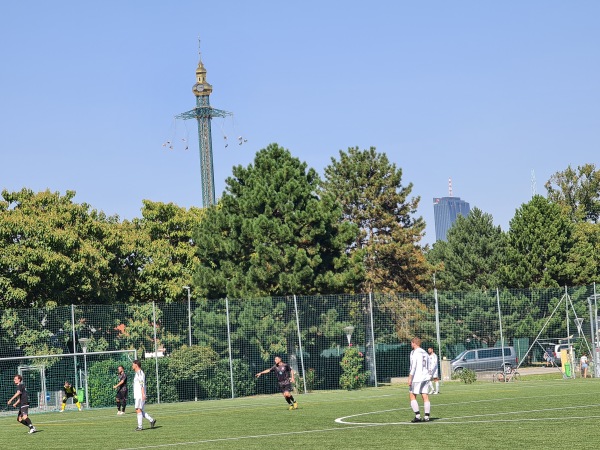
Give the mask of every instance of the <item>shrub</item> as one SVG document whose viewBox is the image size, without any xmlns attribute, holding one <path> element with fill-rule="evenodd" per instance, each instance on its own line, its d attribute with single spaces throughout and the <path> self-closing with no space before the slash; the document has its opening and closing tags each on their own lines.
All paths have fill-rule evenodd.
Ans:
<svg viewBox="0 0 600 450">
<path fill-rule="evenodd" d="M 294 386 L 299 393 L 303 393 L 312 392 L 315 386 L 315 368 L 309 368 L 306 372 L 306 392 L 304 392 L 304 378 L 300 376 L 296 376 Z"/>
<path fill-rule="evenodd" d="M 342 370 L 339 382 L 341 388 L 350 390 L 355 389 L 359 389 L 365 386 L 370 376 L 370 371 L 364 371 L 364 355 L 355 347 L 349 347 L 346 350 L 340 363 Z"/>
<path fill-rule="evenodd" d="M 454 380 L 458 380 L 462 381 L 466 384 L 471 384 L 475 382 L 477 378 L 476 373 L 474 370 L 468 369 L 463 369 L 452 374 L 452 379 Z"/>
<path fill-rule="evenodd" d="M 202 398 L 231 398 L 231 384 L 229 360 L 223 359 L 218 362 L 215 370 L 214 375 L 201 384 L 201 394 Z M 256 379 L 250 369 L 250 366 L 244 361 L 237 359 L 232 360 L 234 380 L 233 378 L 235 396 L 240 397 L 252 395 L 256 394 Z"/>
</svg>

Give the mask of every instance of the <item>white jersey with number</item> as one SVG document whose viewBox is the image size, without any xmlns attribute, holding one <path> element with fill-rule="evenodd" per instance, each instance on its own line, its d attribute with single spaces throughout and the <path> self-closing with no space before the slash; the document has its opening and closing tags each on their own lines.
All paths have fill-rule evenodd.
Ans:
<svg viewBox="0 0 600 450">
<path fill-rule="evenodd" d="M 135 373 L 133 385 L 134 389 L 134 399 L 142 399 L 142 391 L 143 389 L 145 393 L 145 375 L 142 369 L 136 372 Z"/>
<path fill-rule="evenodd" d="M 410 375 L 412 375 L 412 383 L 417 383 L 431 380 L 431 375 L 429 369 L 429 356 L 426 351 L 419 347 L 411 351 L 410 358 Z"/>
<path fill-rule="evenodd" d="M 428 355 L 429 361 L 429 370 L 432 378 L 438 378 L 438 359 L 437 354 L 433 353 Z"/>
</svg>

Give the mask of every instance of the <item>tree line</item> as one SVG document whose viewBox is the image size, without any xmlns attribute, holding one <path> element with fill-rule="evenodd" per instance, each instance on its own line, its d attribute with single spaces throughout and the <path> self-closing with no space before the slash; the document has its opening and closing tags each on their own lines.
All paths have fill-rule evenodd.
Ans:
<svg viewBox="0 0 600 450">
<path fill-rule="evenodd" d="M 252 165 L 234 167 L 219 202 L 214 207 L 185 209 L 174 204 L 143 200 L 140 218 L 125 221 L 74 201 L 75 192 L 35 192 L 26 188 L 14 193 L 3 189 L 0 204 L 0 308 L 24 308 L 53 306 L 182 301 L 186 297 L 182 286 L 191 286 L 194 299 L 242 298 L 272 296 L 373 292 L 385 293 L 422 293 L 434 287 L 449 290 L 483 290 L 498 287 L 551 287 L 589 283 L 600 280 L 600 172 L 592 163 L 555 173 L 546 185 L 547 197 L 536 196 L 518 208 L 506 232 L 494 225 L 492 216 L 475 207 L 467 217 L 459 217 L 447 235 L 447 241 L 428 246 L 422 244 L 426 222 L 415 214 L 421 198 L 413 195 L 413 184 L 402 181 L 402 170 L 376 149 L 350 148 L 331 159 L 322 176 L 283 147 L 273 144 L 257 152 Z"/>
</svg>

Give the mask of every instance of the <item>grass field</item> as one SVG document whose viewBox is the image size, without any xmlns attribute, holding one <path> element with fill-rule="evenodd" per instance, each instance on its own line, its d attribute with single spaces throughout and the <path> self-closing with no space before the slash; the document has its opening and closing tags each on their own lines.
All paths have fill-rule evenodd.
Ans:
<svg viewBox="0 0 600 450">
<path fill-rule="evenodd" d="M 144 421 L 144 431 L 136 433 L 136 413 L 130 406 L 125 416 L 116 416 L 116 408 L 95 410 L 40 413 L 30 415 L 39 432 L 29 435 L 26 428 L 15 421 L 16 414 L 0 418 L 2 437 L 0 448 L 67 449 L 156 449 L 164 448 L 201 449 L 231 448 L 236 449 L 293 448 L 324 449 L 385 449 L 389 448 L 430 449 L 534 448 L 559 445 L 575 445 L 580 448 L 596 448 L 600 415 L 600 379 L 563 380 L 557 377 L 531 377 L 517 383 L 495 383 L 478 381 L 470 386 L 453 382 L 443 384 L 441 395 L 431 396 L 432 419 L 430 423 L 410 424 L 413 414 L 409 406 L 407 386 L 393 386 L 353 391 L 332 391 L 298 395 L 299 409 L 289 412 L 282 395 L 265 396 L 228 400 L 151 405 L 146 410 L 157 419 L 156 429 L 150 429 L 148 421 Z"/>
</svg>

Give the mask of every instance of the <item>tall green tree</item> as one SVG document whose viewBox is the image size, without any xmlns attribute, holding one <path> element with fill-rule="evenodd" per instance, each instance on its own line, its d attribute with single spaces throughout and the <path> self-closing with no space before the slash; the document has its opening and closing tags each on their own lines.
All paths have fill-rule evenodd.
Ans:
<svg viewBox="0 0 600 450">
<path fill-rule="evenodd" d="M 563 206 L 567 209 L 569 215 L 573 221 L 588 221 L 594 223 L 598 223 L 600 219 L 600 170 L 596 169 L 595 164 L 585 164 L 582 166 L 578 166 L 576 170 L 569 166 L 563 171 L 554 173 L 545 185 L 550 200 Z"/>
<path fill-rule="evenodd" d="M 600 223 L 579 222 L 574 225 L 574 235 L 575 242 L 569 256 L 569 262 L 570 274 L 574 284 L 579 285 L 589 284 L 593 282 L 600 283 Z"/>
<path fill-rule="evenodd" d="M 194 230 L 201 221 L 204 210 L 193 207 L 187 210 L 172 203 L 163 203 L 143 200 L 142 219 L 134 219 L 131 224 L 125 225 L 128 237 L 126 242 L 129 249 L 122 267 L 127 268 L 127 277 L 130 281 L 130 301 L 158 301 L 170 303 L 186 297 L 183 287 L 191 284 L 193 273 L 198 263 L 195 243 L 192 237 Z"/>
<path fill-rule="evenodd" d="M 459 216 L 447 234 L 447 241 L 439 241 L 434 244 L 432 250 L 426 254 L 428 259 L 433 265 L 441 265 L 442 269 L 436 272 L 436 283 L 439 288 L 446 290 L 480 290 L 484 291 L 498 287 L 501 283 L 500 268 L 505 264 L 505 236 L 500 227 L 493 224 L 493 217 L 489 214 L 483 212 L 478 208 L 473 208 L 467 217 Z"/>
<path fill-rule="evenodd" d="M 226 190 L 217 206 L 208 209 L 194 236 L 200 265 L 194 280 L 201 295 L 211 298 L 274 295 L 342 292 L 352 288 L 355 277 L 345 250 L 356 234 L 356 229 L 351 223 L 340 222 L 341 208 L 330 195 L 317 195 L 320 180 L 316 172 L 292 156 L 289 151 L 273 143 L 257 153 L 254 163 L 245 168 L 241 166 L 233 167 L 233 176 L 226 179 Z"/>
<path fill-rule="evenodd" d="M 38 193 L 24 189 L 19 192 L 3 191 L 0 205 L 0 307 L 24 307 L 50 305 L 94 303 L 109 303 L 118 298 L 119 276 L 115 271 L 114 263 L 120 242 L 116 227 L 118 219 L 90 209 L 89 205 L 73 203 L 75 192 L 68 190 L 64 196 L 47 191 Z"/>
<path fill-rule="evenodd" d="M 519 208 L 511 221 L 508 233 L 507 260 L 506 264 L 503 268 L 503 277 L 506 286 L 517 288 L 531 287 L 535 288 L 552 287 L 571 285 L 573 280 L 569 273 L 569 255 L 574 245 L 573 230 L 573 225 L 562 207 L 541 196 L 537 195 Z"/>
<path fill-rule="evenodd" d="M 402 184 L 402 170 L 388 160 L 385 154 L 376 152 L 374 147 L 361 151 L 358 147 L 339 152 L 339 160 L 332 158 L 331 163 L 325 170 L 324 191 L 334 196 L 342 204 L 344 220 L 357 224 L 360 232 L 348 250 L 359 254 L 365 267 L 365 278 L 359 289 L 365 291 L 392 292 L 413 292 L 422 291 L 430 285 L 431 275 L 431 268 L 424 257 L 420 242 L 424 235 L 425 223 L 422 218 L 415 216 L 420 197 L 410 197 L 413 187 L 412 183 Z"/>
</svg>

